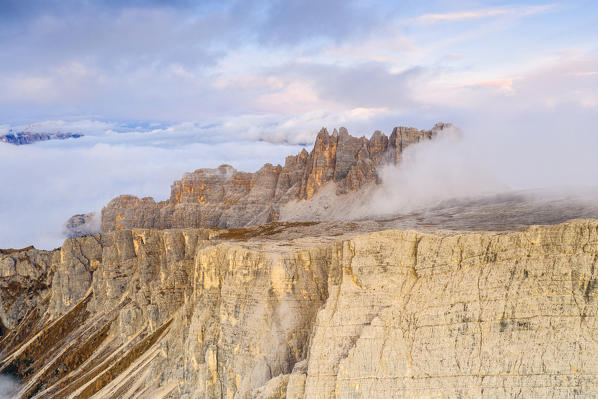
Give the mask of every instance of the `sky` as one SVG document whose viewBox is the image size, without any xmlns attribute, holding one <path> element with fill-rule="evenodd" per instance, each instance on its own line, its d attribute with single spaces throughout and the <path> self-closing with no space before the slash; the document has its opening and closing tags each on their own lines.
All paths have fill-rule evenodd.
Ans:
<svg viewBox="0 0 598 399">
<path fill-rule="evenodd" d="M 429 128 L 438 121 L 452 122 L 472 138 L 463 156 L 492 173 L 501 170 L 501 183 L 516 189 L 567 183 L 593 184 L 592 150 L 598 143 L 594 129 L 598 116 L 598 2 L 590 0 L 546 1 L 468 1 L 464 0 L 396 1 L 301 1 L 1 0 L 0 9 L 0 134 L 12 130 L 79 132 L 87 135 L 83 139 L 47 142 L 21 147 L 0 145 L 0 247 L 17 247 L 33 244 L 43 249 L 60 246 L 62 224 L 73 214 L 99 210 L 113 197 L 123 193 L 167 199 L 171 183 L 185 172 L 226 163 L 251 172 L 266 162 L 277 163 L 311 143 L 320 128 L 346 126 L 353 135 L 370 135 L 378 129 L 388 133 L 397 125 Z"/>
</svg>

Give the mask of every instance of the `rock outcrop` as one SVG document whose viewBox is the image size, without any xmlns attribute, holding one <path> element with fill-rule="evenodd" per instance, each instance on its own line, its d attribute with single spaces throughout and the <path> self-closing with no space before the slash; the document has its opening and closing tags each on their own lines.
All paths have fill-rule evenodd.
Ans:
<svg viewBox="0 0 598 399">
<path fill-rule="evenodd" d="M 579 220 L 552 226 L 536 226 L 512 232 L 423 232 L 389 229 L 389 225 L 373 223 L 275 223 L 243 229 L 125 229 L 68 240 L 56 251 L 20 250 L 0 253 L 1 298 L 0 313 L 4 331 L 0 341 L 0 372 L 15 375 L 22 381 L 19 398 L 280 398 L 581 397 L 598 396 L 598 300 L 598 220 Z M 14 295 L 4 295 L 9 284 L 19 285 Z"/>
<path fill-rule="evenodd" d="M 310 153 L 304 150 L 299 155 L 287 157 L 284 166 L 267 164 L 255 173 L 240 172 L 225 164 L 215 169 L 199 169 L 172 184 L 170 200 L 156 202 L 151 198 L 141 198 L 125 195 L 113 199 L 102 211 L 102 231 L 137 228 L 239 227 L 266 223 L 279 220 L 281 206 L 293 200 L 310 200 L 325 184 L 334 183 L 338 194 L 343 194 L 377 182 L 377 168 L 386 163 L 396 164 L 400 161 L 403 150 L 408 146 L 418 142 L 431 139 L 440 132 L 449 128 L 451 124 L 439 123 L 430 130 L 418 130 L 414 128 L 396 127 L 389 138 L 377 130 L 369 140 L 364 137 L 358 138 L 351 136 L 345 128 L 335 129 L 331 135 L 326 129 L 322 129 L 317 136 L 313 149 Z"/>
<path fill-rule="evenodd" d="M 47 290 L 51 284 L 52 272 L 51 265 L 53 256 L 52 252 L 36 250 L 32 247 L 21 249 L 8 249 L 0 250 L 0 337 L 6 332 L 15 329 L 28 312 L 39 307 L 40 303 L 48 294 Z"/>
<path fill-rule="evenodd" d="M 15 145 L 23 145 L 32 144 L 36 142 L 42 141 L 55 140 L 63 140 L 73 138 L 78 138 L 83 137 L 83 134 L 77 133 L 41 133 L 24 131 L 22 132 L 10 132 L 0 136 L 0 142 L 8 143 Z"/>
</svg>

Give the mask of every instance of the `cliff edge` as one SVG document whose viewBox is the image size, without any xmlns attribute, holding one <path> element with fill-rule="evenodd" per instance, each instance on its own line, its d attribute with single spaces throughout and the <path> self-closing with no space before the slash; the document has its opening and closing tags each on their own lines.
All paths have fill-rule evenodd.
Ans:
<svg viewBox="0 0 598 399">
<path fill-rule="evenodd" d="M 22 383 L 18 395 L 24 398 L 248 398 L 537 397 L 596 397 L 598 393 L 598 300 L 598 220 L 577 220 L 552 226 L 532 226 L 516 232 L 427 232 L 396 230 L 382 223 L 273 223 L 248 229 L 126 229 L 66 240 L 60 249 L 42 252 L 31 248 L 0 253 L 0 321 L 0 372 L 18 377 Z"/>
</svg>

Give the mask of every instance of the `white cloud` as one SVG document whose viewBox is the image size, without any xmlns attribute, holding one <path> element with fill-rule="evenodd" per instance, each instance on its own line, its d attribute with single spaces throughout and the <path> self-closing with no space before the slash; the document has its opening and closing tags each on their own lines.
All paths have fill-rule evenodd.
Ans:
<svg viewBox="0 0 598 399">
<path fill-rule="evenodd" d="M 574 76 L 583 77 L 587 77 L 598 76 L 598 71 L 590 71 L 586 72 L 572 72 L 571 75 Z"/>
<path fill-rule="evenodd" d="M 10 399 L 14 397 L 20 387 L 20 385 L 13 379 L 9 377 L 4 375 L 0 375 L 0 399 Z"/>
<path fill-rule="evenodd" d="M 8 93 L 13 100 L 14 101 L 23 101 L 35 103 L 47 103 L 54 101 L 58 98 L 52 78 L 45 76 L 35 76 L 19 74 L 20 75 L 9 77 L 3 77 L 1 85 L 4 93 Z"/>
<path fill-rule="evenodd" d="M 2 174 L 0 183 L 4 189 L 0 193 L 0 221 L 0 248 L 21 247 L 33 244 L 37 247 L 49 249 L 59 246 L 63 240 L 62 227 L 68 218 L 77 213 L 97 212 L 113 197 L 126 193 L 140 196 L 154 196 L 158 201 L 169 197 L 170 184 L 186 172 L 205 167 L 216 167 L 226 162 L 241 170 L 254 171 L 266 162 L 283 162 L 287 155 L 299 152 L 302 147 L 287 145 L 244 141 L 212 143 L 189 143 L 175 147 L 172 142 L 163 147 L 139 142 L 137 137 L 127 135 L 109 139 L 92 137 L 56 142 L 45 142 L 26 146 L 0 145 L 0 169 L 11 172 Z"/>
<path fill-rule="evenodd" d="M 466 84 L 465 87 L 476 88 L 495 88 L 502 93 L 511 94 L 514 92 L 513 85 L 513 78 L 503 78 L 501 79 L 495 79 L 479 81 L 471 82 Z"/>
<path fill-rule="evenodd" d="M 90 119 L 82 119 L 62 120 L 57 120 L 38 121 L 31 123 L 11 126 L 11 128 L 16 131 L 27 131 L 43 133 L 52 132 L 64 132 L 81 133 L 87 135 L 92 135 L 103 134 L 110 130 L 118 127 L 118 124 L 113 122 L 107 122 Z"/>
</svg>

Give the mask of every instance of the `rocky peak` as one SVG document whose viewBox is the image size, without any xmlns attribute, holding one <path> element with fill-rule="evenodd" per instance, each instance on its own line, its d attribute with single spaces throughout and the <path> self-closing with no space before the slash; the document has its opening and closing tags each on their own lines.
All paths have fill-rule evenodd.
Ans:
<svg viewBox="0 0 598 399">
<path fill-rule="evenodd" d="M 222 165 L 214 169 L 204 168 L 184 175 L 182 179 L 172 183 L 170 200 L 156 203 L 153 199 L 122 196 L 110 202 L 102 211 L 102 231 L 109 231 L 123 228 L 226 227 L 239 227 L 254 224 L 260 224 L 278 220 L 280 206 L 290 201 L 310 200 L 326 185 L 334 183 L 338 194 L 347 193 L 378 182 L 378 168 L 387 163 L 396 164 L 400 161 L 402 152 L 407 146 L 430 139 L 453 125 L 439 122 L 430 131 L 406 127 L 395 127 L 389 137 L 379 131 L 374 132 L 370 139 L 351 136 L 346 128 L 334 129 L 331 135 L 324 126 L 318 133 L 311 153 L 303 149 L 298 155 L 286 157 L 284 166 L 267 164 L 255 173 L 242 172 L 229 165 Z"/>
</svg>

